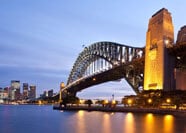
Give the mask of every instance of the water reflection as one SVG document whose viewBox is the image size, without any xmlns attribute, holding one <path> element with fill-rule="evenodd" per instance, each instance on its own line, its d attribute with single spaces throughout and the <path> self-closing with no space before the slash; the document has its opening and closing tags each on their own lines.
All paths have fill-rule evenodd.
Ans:
<svg viewBox="0 0 186 133">
<path fill-rule="evenodd" d="M 127 133 L 135 133 L 135 126 L 134 115 L 131 113 L 127 113 L 125 118 L 124 121 L 124 126 L 125 124 L 124 128 L 124 132 Z"/>
<path fill-rule="evenodd" d="M 82 111 L 65 111 L 62 113 L 58 111 L 53 111 L 51 106 L 34 106 L 30 105 L 28 106 L 22 105 L 24 106 L 0 106 L 0 133 L 23 133 L 26 129 L 27 133 L 40 132 L 44 133 L 51 132 L 58 133 L 62 132 L 67 133 L 186 133 L 186 127 L 185 125 L 186 121 L 185 117 L 179 117 L 171 115 L 165 115 L 138 113 L 111 113 L 91 111 L 92 112 Z"/>
<path fill-rule="evenodd" d="M 78 110 L 77 117 L 77 132 L 80 133 L 85 133 L 86 132 L 85 129 L 85 123 L 86 125 L 85 120 L 85 116 L 84 115 L 85 111 L 80 110 L 79 112 Z"/>
<path fill-rule="evenodd" d="M 174 130 L 174 117 L 171 115 L 165 115 L 163 120 L 163 124 L 164 126 L 163 127 L 164 131 L 162 132 L 167 133 L 173 133 L 174 132 L 173 128 Z"/>
<path fill-rule="evenodd" d="M 145 115 L 145 119 L 144 128 L 145 133 L 153 133 L 155 131 L 154 124 L 154 115 L 151 113 L 147 113 L 149 114 Z"/>
<path fill-rule="evenodd" d="M 159 132 L 168 133 L 174 133 L 176 127 L 174 126 L 175 122 L 175 117 L 171 115 L 162 115 L 162 116 L 150 113 L 144 114 L 140 114 L 128 113 L 124 114 L 112 113 L 104 113 L 94 112 L 78 111 L 76 117 L 77 115 L 76 127 L 75 132 L 79 133 L 94 132 L 94 130 L 101 133 L 123 132 L 126 133 L 155 133 Z M 122 120 L 124 121 L 122 123 L 121 119 Z M 119 118 L 123 117 L 122 118 L 122 119 Z"/>
<path fill-rule="evenodd" d="M 110 115 L 106 113 L 103 115 L 102 128 L 102 132 L 105 133 L 111 133 L 111 124 Z"/>
</svg>

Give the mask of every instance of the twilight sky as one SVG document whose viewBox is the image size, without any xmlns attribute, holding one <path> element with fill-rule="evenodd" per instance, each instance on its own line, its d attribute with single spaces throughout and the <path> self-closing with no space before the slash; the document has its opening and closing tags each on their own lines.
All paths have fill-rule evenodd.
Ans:
<svg viewBox="0 0 186 133">
<path fill-rule="evenodd" d="M 164 7 L 168 9 L 172 14 L 175 33 L 175 38 L 180 27 L 186 24 L 185 10 L 186 0 L 128 0 L 119 0 L 115 1 L 111 0 L 80 0 L 76 1 L 68 0 L 12 0 L 0 0 L 0 81 L 0 87 L 4 87 L 9 86 L 11 80 L 19 80 L 23 83 L 35 84 L 37 87 L 37 95 L 41 94 L 45 90 L 53 89 L 56 93 L 59 89 L 59 85 L 62 81 L 66 83 L 68 76 L 75 61 L 79 53 L 83 50 L 82 45 L 87 46 L 95 42 L 102 41 L 112 41 L 132 46 L 141 47 L 145 45 L 146 33 L 149 19 L 155 12 Z M 77 95 L 83 98 L 110 98 L 113 93 L 117 98 L 127 94 L 135 94 L 126 82 L 123 80 L 120 82 L 115 82 L 105 83 L 85 90 Z"/>
</svg>

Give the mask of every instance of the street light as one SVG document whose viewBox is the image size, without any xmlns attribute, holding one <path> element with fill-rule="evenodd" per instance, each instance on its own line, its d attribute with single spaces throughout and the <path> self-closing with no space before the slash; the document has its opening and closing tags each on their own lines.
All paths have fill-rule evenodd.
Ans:
<svg viewBox="0 0 186 133">
<path fill-rule="evenodd" d="M 114 100 L 112 100 L 112 104 L 116 104 L 116 101 Z"/>
<path fill-rule="evenodd" d="M 129 105 L 132 104 L 132 99 L 128 99 L 127 102 Z"/>
<path fill-rule="evenodd" d="M 108 104 L 108 100 L 104 100 L 104 103 L 105 105 Z"/>
<path fill-rule="evenodd" d="M 147 102 L 150 104 L 152 103 L 152 99 L 150 97 Z"/>
<path fill-rule="evenodd" d="M 170 103 L 171 101 L 170 97 L 169 99 L 168 97 L 166 100 L 167 103 Z"/>
</svg>

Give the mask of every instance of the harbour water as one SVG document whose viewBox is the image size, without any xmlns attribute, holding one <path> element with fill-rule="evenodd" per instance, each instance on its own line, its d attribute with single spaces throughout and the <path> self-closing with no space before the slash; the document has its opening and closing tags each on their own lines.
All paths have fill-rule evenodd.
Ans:
<svg viewBox="0 0 186 133">
<path fill-rule="evenodd" d="M 186 133 L 186 118 L 177 116 L 169 115 L 162 115 L 147 113 L 146 114 L 140 113 L 122 113 L 102 112 L 90 111 L 92 112 L 84 111 L 63 111 L 53 110 L 51 106 L 25 105 L 0 105 L 0 133 Z"/>
</svg>

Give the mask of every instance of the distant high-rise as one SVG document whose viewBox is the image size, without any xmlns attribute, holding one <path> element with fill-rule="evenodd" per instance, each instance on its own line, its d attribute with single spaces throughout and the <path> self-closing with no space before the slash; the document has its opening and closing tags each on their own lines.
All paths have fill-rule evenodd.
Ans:
<svg viewBox="0 0 186 133">
<path fill-rule="evenodd" d="M 11 83 L 10 96 L 10 100 L 19 100 L 20 98 L 20 81 L 18 80 L 12 80 Z"/>
<path fill-rule="evenodd" d="M 29 86 L 28 83 L 23 83 L 23 99 L 27 99 L 28 97 L 29 90 Z"/>
<path fill-rule="evenodd" d="M 35 99 L 36 97 L 36 86 L 34 85 L 30 85 L 29 98 L 31 99 Z"/>
<path fill-rule="evenodd" d="M 53 95 L 53 89 L 52 89 L 48 91 L 48 97 L 52 97 Z"/>
</svg>

